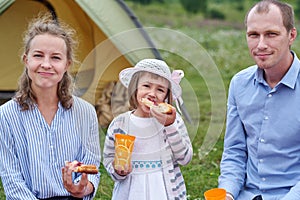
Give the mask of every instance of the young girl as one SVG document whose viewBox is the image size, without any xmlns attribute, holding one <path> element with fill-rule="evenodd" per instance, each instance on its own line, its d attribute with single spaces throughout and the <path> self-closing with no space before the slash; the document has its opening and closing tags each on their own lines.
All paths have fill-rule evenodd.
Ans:
<svg viewBox="0 0 300 200">
<path fill-rule="evenodd" d="M 115 182 L 112 199 L 121 200 L 131 200 L 135 199 L 142 200 L 149 200 L 186 199 L 186 189 L 183 177 L 180 171 L 179 165 L 185 165 L 189 163 L 192 157 L 192 146 L 183 120 L 173 106 L 171 114 L 164 114 L 152 107 L 149 107 L 142 103 L 142 99 L 144 98 L 157 103 L 166 102 L 172 104 L 172 96 L 179 96 L 181 93 L 181 87 L 171 79 L 171 73 L 167 64 L 163 61 L 155 59 L 144 59 L 136 64 L 134 68 L 127 68 L 120 72 L 119 77 L 124 86 L 128 88 L 128 92 L 130 97 L 130 104 L 134 109 L 118 116 L 112 121 L 108 129 L 104 149 L 104 164 L 108 172 Z M 114 144 L 116 133 L 128 134 L 136 137 L 133 150 L 131 165 L 126 166 L 124 170 L 114 166 L 115 149 Z"/>
</svg>

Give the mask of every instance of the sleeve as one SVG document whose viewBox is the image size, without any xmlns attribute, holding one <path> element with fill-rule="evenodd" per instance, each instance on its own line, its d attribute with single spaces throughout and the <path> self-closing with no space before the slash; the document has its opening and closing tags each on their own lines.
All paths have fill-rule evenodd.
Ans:
<svg viewBox="0 0 300 200">
<path fill-rule="evenodd" d="M 114 134 L 118 132 L 119 133 L 126 133 L 121 129 L 120 122 L 121 120 L 122 122 L 122 117 L 118 117 L 112 121 L 107 130 L 106 136 L 104 144 L 103 157 L 103 163 L 106 170 L 113 180 L 114 181 L 121 181 L 127 178 L 125 177 L 127 176 L 121 176 L 116 173 L 114 169 L 113 164 L 115 153 L 115 148 L 114 143 L 115 141 Z"/>
<path fill-rule="evenodd" d="M 191 142 L 189 137 L 188 132 L 183 120 L 179 114 L 177 112 L 176 118 L 174 123 L 169 126 L 165 127 L 164 131 L 166 135 L 167 142 L 168 142 L 171 148 L 171 150 L 173 154 L 173 158 L 178 164 L 183 165 L 187 165 L 191 160 L 193 155 L 193 151 Z"/>
<path fill-rule="evenodd" d="M 241 119 L 240 119 L 235 97 L 235 82 L 234 78 L 231 82 L 229 89 L 227 109 L 227 116 L 226 129 L 224 141 L 224 148 L 221 162 L 220 167 L 221 173 L 219 177 L 219 187 L 224 188 L 236 198 L 244 184 L 246 171 L 246 161 L 247 157 L 246 148 L 246 142 L 245 133 Z"/>
<path fill-rule="evenodd" d="M 89 126 L 86 128 L 88 131 L 88 135 L 84 129 L 83 133 L 83 137 L 82 135 L 83 143 L 82 162 L 86 164 L 93 164 L 97 166 L 98 168 L 100 167 L 101 157 L 101 151 L 99 134 L 99 130 L 97 116 L 95 109 L 91 106 L 89 104 L 89 106 L 85 111 L 81 113 L 81 115 L 85 115 L 86 113 L 86 118 L 80 118 L 80 117 L 77 119 L 88 119 L 86 120 L 82 120 Z M 96 194 L 97 190 L 100 180 L 100 173 L 93 175 L 89 174 L 88 176 L 88 180 L 92 183 L 94 187 L 94 191 L 93 193 L 89 195 L 84 197 L 84 200 L 86 200 L 93 199 Z M 76 182 L 80 181 L 81 177 L 81 176 L 80 172 L 79 174 L 78 172 L 79 176 L 75 178 L 74 182 L 76 183 Z M 86 111 L 88 110 L 89 112 Z M 81 125 L 84 126 L 86 125 Z"/>
<path fill-rule="evenodd" d="M 2 113 L 2 110 L 0 110 L 0 149 L 0 155 L 1 159 L 0 166 L 0 172 L 3 188 L 4 186 L 5 194 L 7 199 L 22 199 L 35 200 L 37 199 L 28 187 L 21 173 L 20 164 L 21 164 L 18 158 L 14 149 L 14 141 L 10 127 Z"/>
</svg>

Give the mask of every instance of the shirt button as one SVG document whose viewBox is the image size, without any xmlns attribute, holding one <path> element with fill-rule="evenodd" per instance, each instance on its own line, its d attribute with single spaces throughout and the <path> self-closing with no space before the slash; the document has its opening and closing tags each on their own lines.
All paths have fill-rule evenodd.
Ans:
<svg viewBox="0 0 300 200">
<path fill-rule="evenodd" d="M 263 143 L 266 141 L 264 139 L 260 139 L 260 142 Z"/>
<path fill-rule="evenodd" d="M 263 178 L 260 180 L 265 181 L 266 181 L 266 178 Z"/>
<path fill-rule="evenodd" d="M 265 116 L 264 119 L 267 120 L 270 118 L 267 116 Z"/>
<path fill-rule="evenodd" d="M 271 96 L 272 98 L 272 94 L 268 94 L 269 99 Z"/>
<path fill-rule="evenodd" d="M 263 161 L 263 159 L 260 159 L 259 162 L 262 163 Z"/>
</svg>

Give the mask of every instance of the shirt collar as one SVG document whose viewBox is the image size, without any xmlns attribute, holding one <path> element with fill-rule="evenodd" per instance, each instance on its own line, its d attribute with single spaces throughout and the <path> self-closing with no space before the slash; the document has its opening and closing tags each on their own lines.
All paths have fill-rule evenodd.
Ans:
<svg viewBox="0 0 300 200">
<path fill-rule="evenodd" d="M 263 75 L 264 73 L 262 69 L 257 66 L 257 69 L 254 80 L 256 82 L 257 81 L 259 83 L 264 83 L 264 79 Z"/>
<path fill-rule="evenodd" d="M 293 89 L 295 88 L 296 82 L 299 74 L 300 68 L 300 62 L 296 54 L 292 50 L 293 58 L 294 56 L 293 62 L 290 68 L 283 78 L 280 82 L 285 85 Z"/>
<path fill-rule="evenodd" d="M 292 89 L 294 89 L 296 82 L 300 69 L 300 62 L 296 54 L 292 51 L 291 52 L 293 55 L 293 61 L 291 66 L 287 73 L 286 73 L 282 79 L 278 84 L 283 84 L 291 88 Z M 255 81 L 259 82 L 260 83 L 265 83 L 264 77 L 264 73 L 263 70 L 258 67 L 257 66 L 257 70 L 255 76 Z"/>
</svg>

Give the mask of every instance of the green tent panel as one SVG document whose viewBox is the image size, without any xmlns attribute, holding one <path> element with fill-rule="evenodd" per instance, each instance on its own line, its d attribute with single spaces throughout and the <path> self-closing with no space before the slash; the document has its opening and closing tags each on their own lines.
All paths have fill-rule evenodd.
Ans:
<svg viewBox="0 0 300 200">
<path fill-rule="evenodd" d="M 0 14 L 1 16 L 2 12 L 6 10 L 14 1 L 15 0 L 0 0 Z"/>
</svg>

